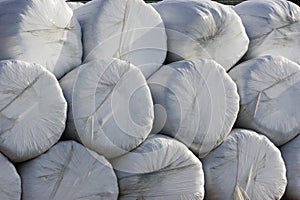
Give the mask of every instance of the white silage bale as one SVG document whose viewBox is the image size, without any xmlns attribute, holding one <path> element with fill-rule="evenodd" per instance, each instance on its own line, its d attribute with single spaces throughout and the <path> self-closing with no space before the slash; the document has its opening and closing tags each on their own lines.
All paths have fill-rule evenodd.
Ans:
<svg viewBox="0 0 300 200">
<path fill-rule="evenodd" d="M 34 62 L 42 65 L 55 74 L 58 79 L 67 72 L 81 64 L 82 51 L 81 34 L 81 28 L 71 9 L 64 0 L 28 0 L 24 1 L 16 0 L 0 0 L 0 42 L 2 47 L 0 49 L 0 59 L 14 59 L 23 60 L 29 62 Z"/>
<path fill-rule="evenodd" d="M 28 200 L 55 199 L 59 200 L 66 199 L 84 199 L 93 200 L 104 199 L 117 200 L 118 196 L 118 185 L 116 176 L 110 163 L 102 156 L 88 149 L 74 141 L 66 141 L 62 142 L 59 142 L 44 154 L 32 160 L 23 163 L 18 166 L 18 170 L 22 180 L 22 200 Z"/>
<path fill-rule="evenodd" d="M 221 143 L 230 132 L 236 119 L 239 108 L 239 98 L 235 84 L 222 66 L 212 60 L 202 59 L 194 59 L 175 62 L 168 65 L 163 66 L 147 80 L 150 88 L 155 106 L 155 120 L 153 125 L 153 129 L 164 134 L 174 137 L 185 144 L 195 153 L 202 158 Z"/>
<path fill-rule="evenodd" d="M 279 146 L 287 142 L 300 133 L 300 109 L 299 105 L 300 99 L 300 66 L 296 63 L 286 58 L 277 56 L 264 56 L 255 58 L 242 63 L 234 67 L 229 73 L 233 80 L 236 82 L 241 101 L 240 100 L 241 107 L 238 116 L 236 124 L 237 127 L 252 129 L 267 136 L 275 145 Z"/>
<path fill-rule="evenodd" d="M 231 7 L 222 4 L 215 1 L 205 0 L 165 0 L 160 2 L 153 4 L 154 8 L 159 12 L 164 22 L 168 38 L 168 55 L 167 59 L 168 63 L 180 60 L 198 58 L 198 57 L 215 60 L 227 70 L 231 68 L 244 54 L 248 48 L 249 40 L 246 34 L 244 27 L 240 18 Z"/>
<path fill-rule="evenodd" d="M 5 156 L 0 153 L 0 164 L 1 168 L 0 173 L 0 199 L 7 200 L 20 200 L 21 198 L 21 180 L 19 175 L 15 167 Z"/>
<path fill-rule="evenodd" d="M 157 200 L 180 200 L 184 199 L 193 200 L 202 200 L 204 197 L 204 177 L 201 162 L 185 145 L 172 138 L 158 134 L 149 136 L 142 144 L 131 152 L 115 159 L 111 160 L 112 166 L 114 167 L 119 183 L 120 192 L 119 199 L 122 200 L 134 200 L 138 199 Z"/>
<path fill-rule="evenodd" d="M 297 137 L 280 147 L 281 152 L 287 169 L 287 186 L 286 191 L 284 197 L 284 199 L 289 200 L 299 200 L 300 198 L 300 189 L 299 191 L 300 185 L 300 178 L 299 174 L 300 168 L 300 156 L 299 158 L 300 150 L 300 136 L 297 136 Z"/>
<path fill-rule="evenodd" d="M 24 161 L 35 157 L 43 153 L 59 140 L 65 128 L 65 124 L 67 112 L 67 104 L 59 84 L 54 75 L 40 65 L 36 64 L 31 64 L 23 61 L 11 60 L 0 61 L 0 151 L 13 161 L 18 162 Z"/>
<path fill-rule="evenodd" d="M 231 133 L 223 143 L 217 148 L 211 152 L 202 160 L 205 177 L 205 194 L 207 199 L 218 200 L 226 200 L 275 199 L 279 199 L 283 196 L 287 182 L 285 165 L 278 148 L 265 136 L 257 134 L 256 132 L 244 129 L 233 129 Z"/>
<path fill-rule="evenodd" d="M 154 116 L 153 111 L 153 104 L 150 91 L 142 72 L 136 67 L 129 63 L 115 58 L 107 58 L 92 61 L 84 64 L 70 72 L 59 81 L 69 105 L 67 124 L 65 133 L 65 137 L 75 139 L 91 149 L 103 155 L 107 158 L 113 158 L 124 154 L 132 150 L 145 140 L 151 130 Z"/>
<path fill-rule="evenodd" d="M 252 0 L 250 1 L 245 1 L 235 6 L 234 9 L 241 18 L 250 41 L 249 48 L 245 55 L 244 60 L 254 58 L 259 56 L 268 55 L 283 56 L 291 60 L 300 64 L 300 58 L 299 54 L 300 48 L 300 7 L 292 2 L 284 0 Z"/>
<path fill-rule="evenodd" d="M 163 22 L 160 16 L 151 5 L 146 4 L 143 0 L 93 0 L 75 10 L 75 14 L 79 21 L 82 27 L 83 37 L 83 45 L 84 49 L 83 56 L 85 62 L 102 57 L 113 57 L 128 61 L 140 68 L 146 78 L 148 77 L 160 67 L 164 61 L 166 56 L 167 42 L 166 34 Z"/>
</svg>

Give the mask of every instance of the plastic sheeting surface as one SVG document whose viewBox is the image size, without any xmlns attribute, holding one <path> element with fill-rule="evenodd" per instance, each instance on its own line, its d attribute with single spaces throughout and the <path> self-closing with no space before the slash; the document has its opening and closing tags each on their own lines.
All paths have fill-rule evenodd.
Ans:
<svg viewBox="0 0 300 200">
<path fill-rule="evenodd" d="M 74 141 L 65 141 L 57 144 L 46 153 L 32 160 L 21 164 L 18 169 L 22 179 L 22 199 L 25 200 L 55 199 L 59 200 L 66 199 L 87 199 L 91 200 L 102 199 L 113 199 L 117 200 L 118 194 L 118 187 L 116 175 L 108 161 L 103 157 L 91 151 Z"/>
<path fill-rule="evenodd" d="M 198 1 L 198 0 L 165 0 L 152 5 L 159 12 L 165 24 L 168 40 L 168 56 L 167 61 L 170 62 L 186 59 L 196 58 L 200 57 L 214 60 L 219 63 L 227 70 L 233 66 L 244 54 L 247 50 L 249 41 L 243 26 L 241 20 L 231 7 L 213 1 L 207 0 Z"/>
<path fill-rule="evenodd" d="M 142 0 L 94 0 L 75 10 L 75 13 L 82 27 L 83 33 L 84 58 L 85 62 L 102 57 L 114 57 L 131 62 L 133 64 L 141 69 L 146 78 L 159 68 L 165 60 L 167 47 L 167 40 L 164 25 L 160 16 L 153 8 Z"/>
<path fill-rule="evenodd" d="M 119 156 L 130 151 L 141 143 L 147 137 L 151 130 L 154 116 L 153 111 L 153 104 L 149 88 L 143 75 L 138 68 L 127 62 L 114 58 L 106 58 L 92 61 L 81 66 L 63 77 L 60 82 L 69 105 L 68 118 L 65 134 L 67 137 L 76 139 L 86 146 L 103 155 L 107 158 Z"/>
<path fill-rule="evenodd" d="M 151 135 L 148 139 L 137 148 L 131 152 L 121 157 L 110 160 L 116 172 L 119 181 L 120 193 L 119 199 L 133 199 L 131 200 L 142 199 L 164 200 L 166 199 L 175 200 L 179 199 L 196 200 L 202 200 L 204 196 L 204 177 L 201 163 L 199 159 L 184 145 L 176 140 L 163 135 Z"/>
<path fill-rule="evenodd" d="M 225 141 L 216 149 L 210 153 L 202 160 L 205 177 L 205 194 L 207 199 L 234 200 L 267 199 L 280 199 L 282 196 L 285 190 L 287 182 L 286 177 L 286 169 L 279 150 L 265 136 L 257 134 L 256 132 L 244 129 L 233 129 L 231 133 Z"/>
<path fill-rule="evenodd" d="M 234 9 L 240 16 L 250 39 L 250 45 L 244 59 L 249 59 L 265 55 L 274 55 L 286 57 L 300 64 L 300 58 L 299 54 L 300 48 L 300 7 L 294 3 L 284 0 L 252 0 L 250 1 L 245 1 L 235 6 Z"/>
<path fill-rule="evenodd" d="M 287 170 L 287 179 L 288 181 L 286 191 L 284 197 L 284 199 L 289 200 L 299 200 L 300 198 L 300 189 L 299 191 L 300 185 L 300 173 L 299 175 L 300 167 L 300 156 L 299 158 L 300 152 L 300 136 L 297 136 L 297 137 L 287 143 L 280 148 Z"/>
<path fill-rule="evenodd" d="M 49 149 L 52 145 L 58 141 L 64 130 L 67 110 L 67 104 L 57 80 L 53 74 L 40 65 L 36 64 L 32 64 L 22 61 L 12 60 L 0 61 L 0 151 L 2 152 L 14 162 L 20 162 L 37 156 Z"/>
<path fill-rule="evenodd" d="M 64 74 L 73 68 L 81 64 L 82 51 L 81 34 L 81 28 L 76 18 L 74 17 L 73 12 L 63 0 L 29 0 L 25 1 L 15 0 L 0 0 L 0 41 L 1 45 L 0 52 L 0 59 L 15 59 L 38 63 L 42 65 L 55 74 L 58 79 Z"/>
<path fill-rule="evenodd" d="M 300 109 L 299 105 L 300 99 L 300 66 L 297 64 L 283 57 L 271 56 L 265 56 L 247 61 L 238 65 L 229 72 L 229 74 L 236 83 L 241 100 L 240 102 L 241 106 L 236 125 L 238 127 L 247 128 L 252 129 L 267 136 L 275 145 L 279 146 L 287 142 L 300 133 Z"/>
<path fill-rule="evenodd" d="M 21 198 L 21 180 L 19 175 L 16 170 L 14 165 L 3 155 L 0 152 L 0 164 L 1 168 L 0 173 L 0 199 L 7 200 L 20 200 Z"/>
<path fill-rule="evenodd" d="M 181 141 L 193 150 L 199 157 L 203 157 L 222 142 L 229 133 L 236 119 L 239 108 L 239 98 L 236 86 L 230 77 L 220 65 L 213 60 L 199 59 L 195 59 L 176 62 L 162 67 L 147 80 L 151 91 L 155 107 L 159 106 L 155 113 L 155 118 L 160 119 L 160 121 L 165 120 L 164 124 L 159 123 L 156 119 L 152 129 L 174 137 Z M 162 126 L 161 128 L 156 126 Z"/>
<path fill-rule="evenodd" d="M 78 8 L 83 5 L 85 4 L 81 2 L 67 2 L 68 6 L 73 10 L 77 9 Z"/>
</svg>

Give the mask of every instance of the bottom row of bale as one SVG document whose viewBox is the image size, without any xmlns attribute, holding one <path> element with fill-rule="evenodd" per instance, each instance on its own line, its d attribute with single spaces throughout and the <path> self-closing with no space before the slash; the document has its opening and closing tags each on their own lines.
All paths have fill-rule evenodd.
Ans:
<svg viewBox="0 0 300 200">
<path fill-rule="evenodd" d="M 84 64 L 68 73 L 58 81 L 55 76 L 40 65 L 16 60 L 0 61 L 0 149 L 1 153 L 0 192 L 0 199 L 121 199 L 226 199 L 279 199 L 283 197 L 290 199 L 300 199 L 299 182 L 297 175 L 300 169 L 300 141 L 297 109 L 300 67 L 283 57 L 266 56 L 247 61 L 235 67 L 228 73 L 216 62 L 203 59 L 184 60 L 163 66 L 146 80 L 140 70 L 131 64 L 114 58 L 98 59 Z"/>
<path fill-rule="evenodd" d="M 159 134 L 150 135 L 138 148 L 122 156 L 109 160 L 72 140 L 60 141 L 45 153 L 33 159 L 14 166 L 6 157 L 1 154 L 1 180 L 0 195 L 1 199 L 29 199 L 132 199 L 203 199 L 205 194 L 207 199 L 281 199 L 286 189 L 287 183 L 285 162 L 288 167 L 289 184 L 287 188 L 287 192 L 293 200 L 299 198 L 299 193 L 297 179 L 297 171 L 300 166 L 296 155 L 299 154 L 300 136 L 281 147 L 281 151 L 266 137 L 248 129 L 233 129 L 231 133 L 223 143 L 200 161 L 185 145 L 175 139 Z"/>
</svg>

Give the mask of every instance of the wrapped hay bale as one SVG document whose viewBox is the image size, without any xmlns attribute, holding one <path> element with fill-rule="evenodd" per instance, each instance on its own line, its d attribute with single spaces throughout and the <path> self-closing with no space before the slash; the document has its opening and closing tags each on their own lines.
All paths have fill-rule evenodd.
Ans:
<svg viewBox="0 0 300 200">
<path fill-rule="evenodd" d="M 251 199 L 280 199 L 284 193 L 287 182 L 286 177 L 286 169 L 282 158 L 280 152 L 265 136 L 257 134 L 256 132 L 244 129 L 233 129 L 231 133 L 225 141 L 216 149 L 211 152 L 202 160 L 205 177 L 205 194 L 207 199 L 222 200 L 242 199 L 246 200 Z"/>
<path fill-rule="evenodd" d="M 163 66 L 147 80 L 152 94 L 153 100 L 155 105 L 160 105 L 160 109 L 155 114 L 155 118 L 162 119 L 166 116 L 165 123 L 162 125 L 156 119 L 152 129 L 160 130 L 157 126 L 163 126 L 161 130 L 160 132 L 176 138 L 185 144 L 195 153 L 202 158 L 214 148 L 220 144 L 230 132 L 236 119 L 239 108 L 239 98 L 236 86 L 230 77 L 220 65 L 212 60 L 199 59 L 189 60 L 180 61 Z"/>
<path fill-rule="evenodd" d="M 42 65 L 55 74 L 58 79 L 67 72 L 81 64 L 82 51 L 81 36 L 81 28 L 71 9 L 64 0 L 28 0 L 24 1 L 14 0 L 2 0 L 0 3 L 0 41 L 1 45 L 0 52 L 0 59 L 15 59 L 38 63 Z"/>
<path fill-rule="evenodd" d="M 21 198 L 21 180 L 19 175 L 16 170 L 14 165 L 3 155 L 0 152 L 0 164 L 1 168 L 0 173 L 0 199 L 7 200 L 20 200 Z"/>
<path fill-rule="evenodd" d="M 170 62 L 186 59 L 198 58 L 198 57 L 215 60 L 227 70 L 231 68 L 244 54 L 247 50 L 249 41 L 242 23 L 241 20 L 231 7 L 213 1 L 207 0 L 198 1 L 198 0 L 165 0 L 152 5 L 159 13 L 164 21 L 168 38 L 168 54 L 167 61 Z"/>
<path fill-rule="evenodd" d="M 21 162 L 36 157 L 47 150 L 58 141 L 64 130 L 65 126 L 67 108 L 67 104 L 57 80 L 53 74 L 40 65 L 36 64 L 31 64 L 23 61 L 11 60 L 0 61 L 0 147 L 0 151 L 10 159 L 15 162 Z"/>
<path fill-rule="evenodd" d="M 62 87 L 69 106 L 67 124 L 65 133 L 65 137 L 75 139 L 91 149 L 108 158 L 116 157 L 126 153 L 139 145 L 147 137 L 151 130 L 154 116 L 153 111 L 153 104 L 149 88 L 143 75 L 138 68 L 127 62 L 114 58 L 108 58 L 106 59 L 100 59 L 89 62 L 73 70 L 60 80 L 61 87 Z"/>
<path fill-rule="evenodd" d="M 200 161 L 186 146 L 174 139 L 159 134 L 157 135 L 152 135 L 136 149 L 120 157 L 110 160 L 115 170 L 119 182 L 120 192 L 119 199 L 130 199 L 134 200 L 139 199 L 160 200 L 167 199 L 178 200 L 176 199 L 202 200 L 204 196 L 204 177 L 202 169 L 202 165 Z"/>
<path fill-rule="evenodd" d="M 241 100 L 240 102 L 241 106 L 238 116 L 236 124 L 237 127 L 252 129 L 267 136 L 275 145 L 279 146 L 287 142 L 300 133 L 300 109 L 299 105 L 300 97 L 300 69 L 299 65 L 283 57 L 273 56 L 265 56 L 249 60 L 238 65 L 229 72 L 229 74 L 236 83 Z"/>
<path fill-rule="evenodd" d="M 244 58 L 245 60 L 265 55 L 272 55 L 283 56 L 300 64 L 300 57 L 298 52 L 300 51 L 300 7 L 292 2 L 284 0 L 252 0 L 250 1 L 245 1 L 235 6 L 234 9 L 241 18 L 246 30 L 248 36 L 250 40 L 249 48 Z"/>
<path fill-rule="evenodd" d="M 297 137 L 280 147 L 281 152 L 287 169 L 287 186 L 286 191 L 284 197 L 284 199 L 289 200 L 299 200 L 300 198 L 300 189 L 299 191 L 300 185 L 300 178 L 299 174 L 300 166 L 300 156 L 299 158 L 300 150 L 300 136 L 297 136 Z"/>
<path fill-rule="evenodd" d="M 167 40 L 164 25 L 161 18 L 152 6 L 147 4 L 142 0 L 94 0 L 75 10 L 75 13 L 82 27 L 83 35 L 83 42 L 84 52 L 83 56 L 86 62 L 102 57 L 113 57 L 128 61 L 140 68 L 146 78 L 159 68 L 165 59 L 167 46 L 166 42 Z"/>
<path fill-rule="evenodd" d="M 117 199 L 118 195 L 118 186 L 116 176 L 109 162 L 102 156 L 91 151 L 74 141 L 65 141 L 57 144 L 44 154 L 34 159 L 21 164 L 18 168 L 22 181 L 22 200 L 49 199 L 87 199 L 91 200 L 102 199 Z"/>
</svg>

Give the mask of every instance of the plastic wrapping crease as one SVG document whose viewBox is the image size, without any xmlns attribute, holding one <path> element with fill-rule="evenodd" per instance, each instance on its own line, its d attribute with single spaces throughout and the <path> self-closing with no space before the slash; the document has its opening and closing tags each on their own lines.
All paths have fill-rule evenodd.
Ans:
<svg viewBox="0 0 300 200">
<path fill-rule="evenodd" d="M 225 141 L 217 148 L 211 152 L 202 160 L 205 177 L 205 190 L 207 199 L 213 199 L 228 200 L 237 199 L 241 200 L 256 199 L 280 199 L 283 195 L 287 184 L 286 171 L 285 165 L 278 148 L 266 137 L 250 130 L 244 129 L 233 129 L 232 131 Z"/>
<path fill-rule="evenodd" d="M 243 25 L 240 18 L 231 7 L 213 1 L 207 0 L 197 1 L 199 0 L 191 0 L 187 1 L 183 0 L 166 0 L 153 4 L 153 6 L 160 14 L 165 24 L 168 40 L 168 52 L 167 61 L 168 63 L 185 59 L 201 58 L 212 59 L 216 61 L 220 64 L 227 70 L 231 68 L 244 54 L 248 48 L 249 40 L 247 36 Z"/>
<path fill-rule="evenodd" d="M 235 187 L 233 198 L 233 200 L 250 200 L 250 199 L 246 191 L 241 187 L 237 185 Z"/>
<path fill-rule="evenodd" d="M 124 154 L 130 151 L 139 145 L 148 135 L 151 131 L 154 117 L 153 110 L 153 104 L 149 88 L 143 75 L 139 69 L 128 62 L 123 61 L 116 58 L 107 58 L 92 61 L 84 64 L 70 72 L 60 80 L 60 84 L 63 90 L 69 106 L 67 124 L 64 136 L 68 138 L 76 139 L 86 146 L 103 155 L 107 158 L 113 158 Z"/>
<path fill-rule="evenodd" d="M 241 106 L 236 123 L 236 127 L 246 128 L 254 130 L 267 136 L 275 145 L 279 146 L 287 142 L 300 133 L 300 126 L 299 122 L 300 118 L 300 107 L 298 106 L 300 99 L 300 95 L 299 91 L 300 87 L 300 66 L 296 63 L 286 58 L 277 56 L 264 56 L 246 61 L 234 67 L 229 73 L 231 77 L 236 83 L 241 100 L 240 102 Z"/>
<path fill-rule="evenodd" d="M 0 59 L 15 59 L 38 63 L 42 65 L 55 74 L 58 79 L 67 72 L 81 64 L 82 51 L 81 34 L 81 29 L 79 23 L 73 14 L 73 12 L 65 2 L 61 0 L 54 0 L 50 1 L 44 0 L 32 0 L 28 1 L 10 0 L 0 1 L 0 13 L 1 17 L 0 22 L 0 40 L 2 47 L 0 50 Z M 14 23 L 14 27 L 10 25 Z"/>
<path fill-rule="evenodd" d="M 23 163 L 18 166 L 18 170 L 22 179 L 22 199 L 26 200 L 27 199 L 33 200 L 38 199 L 87 199 L 91 200 L 102 199 L 106 199 L 117 200 L 118 194 L 118 185 L 116 176 L 110 163 L 102 156 L 88 149 L 74 141 L 65 141 L 58 143 L 47 152 L 44 154 L 32 160 Z"/>
<path fill-rule="evenodd" d="M 158 134 L 150 136 L 138 147 L 131 152 L 120 157 L 110 160 L 119 180 L 120 194 L 119 199 L 174 199 L 202 200 L 204 196 L 204 176 L 201 162 L 186 146 L 174 139 L 167 136 Z"/>
<path fill-rule="evenodd" d="M 300 57 L 298 52 L 300 51 L 300 7 L 292 2 L 284 0 L 253 0 L 249 1 L 245 1 L 233 7 L 233 8 L 241 18 L 250 41 L 249 48 L 245 55 L 244 60 L 250 59 L 265 55 L 283 56 L 291 60 L 300 64 Z"/>
<path fill-rule="evenodd" d="M 73 10 L 77 9 L 78 8 L 83 5 L 85 4 L 81 2 L 67 2 L 68 6 Z"/>
<path fill-rule="evenodd" d="M 230 132 L 236 119 L 239 108 L 239 98 L 236 86 L 224 69 L 219 64 L 212 60 L 204 59 L 195 59 L 189 60 L 179 61 L 162 67 L 147 80 L 151 91 L 155 107 L 160 109 L 155 110 L 155 117 L 166 122 L 163 124 L 154 120 L 153 129 L 160 132 L 174 137 L 182 142 L 201 158 L 203 157 L 222 142 Z"/>
<path fill-rule="evenodd" d="M 67 104 L 57 80 L 53 74 L 40 65 L 28 63 L 23 61 L 13 60 L 4 60 L 0 62 L 0 142 L 0 151 L 15 162 L 21 162 L 35 157 L 41 154 L 47 150 L 58 141 L 64 131 L 67 112 Z"/>
<path fill-rule="evenodd" d="M 89 2 L 74 11 L 81 25 L 83 33 L 83 39 L 84 55 L 83 53 L 84 63 L 100 57 L 113 57 L 128 61 L 140 68 L 146 78 L 148 77 L 161 66 L 165 59 L 167 48 L 167 40 L 164 25 L 160 16 L 153 8 L 142 0 L 96 0 Z"/>
</svg>

